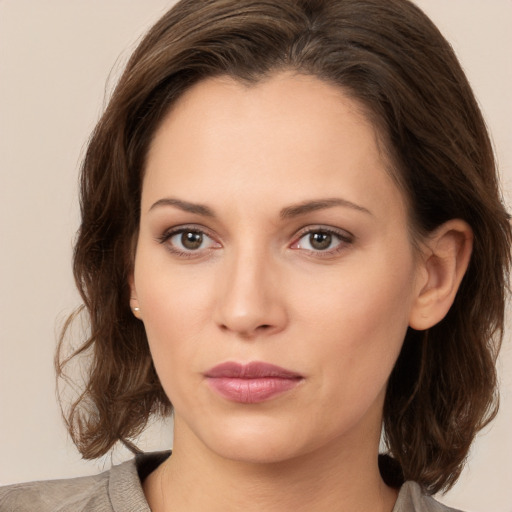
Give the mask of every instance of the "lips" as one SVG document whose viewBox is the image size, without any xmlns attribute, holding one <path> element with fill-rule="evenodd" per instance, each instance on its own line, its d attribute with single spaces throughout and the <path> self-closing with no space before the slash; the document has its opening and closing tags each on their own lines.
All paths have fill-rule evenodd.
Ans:
<svg viewBox="0 0 512 512">
<path fill-rule="evenodd" d="M 211 389 L 224 398 L 231 401 L 248 404 L 258 403 L 269 400 L 294 388 L 302 381 L 303 377 L 299 374 L 271 364 L 260 362 L 253 362 L 246 364 L 231 362 L 226 362 L 212 368 L 205 373 L 206 380 Z"/>
</svg>

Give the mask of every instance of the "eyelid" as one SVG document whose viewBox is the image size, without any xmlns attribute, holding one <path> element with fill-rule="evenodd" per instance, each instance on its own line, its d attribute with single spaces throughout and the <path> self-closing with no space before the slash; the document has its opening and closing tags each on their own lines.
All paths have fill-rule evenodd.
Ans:
<svg viewBox="0 0 512 512">
<path fill-rule="evenodd" d="M 343 229 L 322 225 L 314 225 L 302 228 L 294 237 L 294 240 L 290 246 L 291 249 L 300 250 L 304 251 L 319 257 L 326 257 L 331 256 L 343 250 L 349 245 L 353 244 L 356 238 L 353 234 Z M 339 239 L 340 243 L 333 249 L 321 250 L 304 249 L 297 246 L 302 238 L 313 233 L 324 233 L 333 235 Z"/>
<path fill-rule="evenodd" d="M 167 229 L 160 235 L 154 238 L 159 243 L 167 246 L 167 250 L 175 255 L 185 257 L 197 257 L 204 256 L 206 252 L 216 249 L 221 248 L 222 244 L 218 241 L 218 237 L 212 233 L 209 229 L 201 225 L 195 224 L 186 224 L 171 227 Z M 299 230 L 293 238 L 293 242 L 289 246 L 290 249 L 303 251 L 318 257 L 327 257 L 332 256 L 345 249 L 355 241 L 356 237 L 351 233 L 343 229 L 324 225 L 309 225 Z M 203 249 L 191 250 L 181 250 L 166 243 L 174 236 L 188 231 L 199 233 L 211 239 L 213 243 L 212 246 Z M 298 246 L 301 239 L 312 233 L 326 233 L 334 236 L 338 238 L 340 242 L 334 248 L 323 250 L 305 249 Z"/>
<path fill-rule="evenodd" d="M 167 229 L 160 235 L 155 238 L 157 242 L 163 245 L 166 245 L 167 250 L 173 254 L 184 257 L 199 257 L 204 255 L 208 251 L 222 247 L 220 243 L 210 230 L 201 225 L 193 224 L 187 224 L 185 225 L 178 225 Z M 209 238 L 213 241 L 213 246 L 207 248 L 195 250 L 182 250 L 167 243 L 171 238 L 185 232 L 193 232 L 198 233 Z"/>
</svg>

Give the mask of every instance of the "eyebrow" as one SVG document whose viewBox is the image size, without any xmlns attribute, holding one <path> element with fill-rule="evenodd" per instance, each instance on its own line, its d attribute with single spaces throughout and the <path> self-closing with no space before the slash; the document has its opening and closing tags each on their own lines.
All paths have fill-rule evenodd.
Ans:
<svg viewBox="0 0 512 512">
<path fill-rule="evenodd" d="M 368 209 L 364 207 L 347 200 L 339 198 L 326 198 L 328 199 L 323 199 L 307 201 L 299 204 L 290 206 L 282 209 L 279 216 L 283 219 L 286 219 L 295 217 L 319 210 L 330 208 L 337 206 L 349 208 L 371 215 L 373 215 Z"/>
<path fill-rule="evenodd" d="M 205 205 L 194 203 L 189 202 L 173 198 L 164 198 L 155 202 L 148 210 L 150 211 L 158 207 L 165 206 L 172 206 L 182 210 L 186 212 L 195 214 L 207 217 L 216 217 L 212 209 Z"/>
<path fill-rule="evenodd" d="M 279 215 L 281 219 L 287 219 L 292 218 L 316 211 L 339 206 L 349 208 L 371 215 L 374 215 L 366 208 L 350 201 L 340 198 L 328 198 L 308 201 L 286 207 L 281 210 Z M 211 208 L 205 205 L 197 203 L 193 203 L 174 198 L 162 198 L 155 202 L 149 209 L 149 212 L 158 207 L 169 206 L 175 207 L 184 211 L 202 216 L 214 218 L 215 214 Z"/>
</svg>

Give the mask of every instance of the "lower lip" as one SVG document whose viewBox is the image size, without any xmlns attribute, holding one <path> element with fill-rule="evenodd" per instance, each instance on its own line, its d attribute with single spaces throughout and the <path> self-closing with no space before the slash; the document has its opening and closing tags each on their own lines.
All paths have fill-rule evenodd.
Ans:
<svg viewBox="0 0 512 512">
<path fill-rule="evenodd" d="M 211 388 L 223 397 L 231 401 L 248 404 L 264 402 L 284 393 L 296 387 L 302 379 L 298 378 L 264 377 L 254 378 L 210 377 L 206 379 Z"/>
</svg>

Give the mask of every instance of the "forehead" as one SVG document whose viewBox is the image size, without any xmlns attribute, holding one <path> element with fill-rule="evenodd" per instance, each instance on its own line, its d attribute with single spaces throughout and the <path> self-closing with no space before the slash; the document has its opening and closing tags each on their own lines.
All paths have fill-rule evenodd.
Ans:
<svg viewBox="0 0 512 512">
<path fill-rule="evenodd" d="M 282 202 L 295 202 L 315 197 L 327 197 L 337 193 L 353 196 L 347 199 L 386 204 L 392 194 L 401 201 L 401 196 L 389 177 L 387 160 L 381 149 L 377 132 L 358 102 L 348 97 L 342 89 L 313 77 L 286 72 L 278 74 L 255 84 L 247 85 L 226 76 L 203 81 L 188 90 L 174 105 L 157 131 L 150 147 L 143 190 L 143 203 L 154 199 L 166 189 L 174 195 L 178 193 L 206 203 L 220 195 L 243 195 L 248 200 L 262 195 L 275 196 L 277 192 Z"/>
<path fill-rule="evenodd" d="M 188 130 L 187 134 L 195 137 L 196 145 L 213 142 L 215 134 L 230 131 L 232 135 L 238 135 L 237 140 L 245 134 L 260 134 L 261 145 L 265 144 L 266 152 L 272 150 L 267 129 L 271 123 L 273 135 L 290 134 L 286 137 L 273 138 L 276 143 L 295 143 L 293 148 L 296 152 L 300 149 L 299 142 L 308 138 L 307 148 L 324 141 L 326 146 L 335 137 L 341 142 L 339 135 L 344 129 L 353 132 L 355 127 L 361 128 L 357 133 L 367 137 L 369 145 L 379 141 L 378 133 L 366 115 L 366 110 L 361 103 L 347 95 L 341 88 L 311 76 L 288 71 L 278 73 L 254 83 L 246 83 L 227 76 L 209 78 L 199 82 L 184 92 L 173 105 L 157 131 L 150 147 L 150 156 L 165 137 L 184 135 L 184 130 Z M 251 146 L 259 150 L 258 140 L 253 140 Z"/>
</svg>

